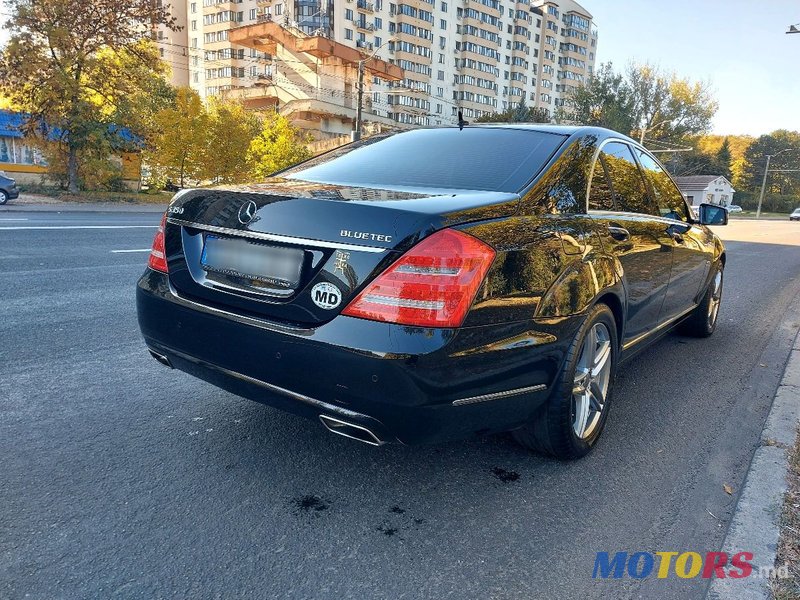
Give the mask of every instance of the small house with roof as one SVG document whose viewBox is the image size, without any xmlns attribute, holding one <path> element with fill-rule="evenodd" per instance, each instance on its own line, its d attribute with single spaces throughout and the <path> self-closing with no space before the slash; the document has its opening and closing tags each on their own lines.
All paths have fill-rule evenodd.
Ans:
<svg viewBox="0 0 800 600">
<path fill-rule="evenodd" d="M 696 207 L 703 203 L 715 204 L 727 207 L 733 203 L 733 197 L 735 190 L 730 182 L 726 177 L 719 175 L 699 175 L 695 176 L 674 177 L 674 179 L 680 190 L 686 197 L 691 205 Z"/>
<path fill-rule="evenodd" d="M 6 110 L 0 110 L 0 171 L 4 171 L 20 183 L 31 183 L 38 182 L 43 174 L 47 174 L 47 165 L 40 151 L 32 144 L 27 141 L 23 129 L 25 114 Z"/>
<path fill-rule="evenodd" d="M 4 172 L 21 184 L 41 183 L 42 177 L 48 174 L 47 162 L 37 144 L 27 137 L 24 126 L 27 114 L 0 109 L 0 172 Z M 140 151 L 143 141 L 123 127 L 111 125 L 108 130 L 117 142 L 111 159 L 119 165 L 122 171 L 123 182 L 129 189 L 136 189 L 140 184 L 141 160 Z M 50 140 L 57 140 L 64 131 L 54 127 L 46 128 L 47 136 Z"/>
</svg>

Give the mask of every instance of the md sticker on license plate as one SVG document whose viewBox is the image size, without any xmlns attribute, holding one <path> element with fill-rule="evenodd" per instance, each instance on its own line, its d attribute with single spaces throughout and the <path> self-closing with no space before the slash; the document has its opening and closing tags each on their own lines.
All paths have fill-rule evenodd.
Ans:
<svg viewBox="0 0 800 600">
<path fill-rule="evenodd" d="M 200 264 L 204 270 L 238 278 L 265 283 L 283 289 L 295 289 L 299 283 L 303 258 L 303 251 L 253 243 L 245 240 L 206 235 Z"/>
</svg>

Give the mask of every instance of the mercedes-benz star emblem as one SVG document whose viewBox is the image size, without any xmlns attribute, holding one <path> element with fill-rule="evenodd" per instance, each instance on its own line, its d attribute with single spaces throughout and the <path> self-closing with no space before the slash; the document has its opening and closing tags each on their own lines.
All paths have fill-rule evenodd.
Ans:
<svg viewBox="0 0 800 600">
<path fill-rule="evenodd" d="M 249 223 L 253 220 L 258 209 L 257 205 L 254 201 L 250 200 L 243 204 L 240 208 L 238 214 L 238 219 L 241 224 L 245 225 Z"/>
</svg>

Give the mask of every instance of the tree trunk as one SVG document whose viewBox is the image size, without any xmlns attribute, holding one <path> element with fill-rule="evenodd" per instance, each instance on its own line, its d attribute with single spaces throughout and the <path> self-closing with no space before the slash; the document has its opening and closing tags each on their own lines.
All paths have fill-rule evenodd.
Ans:
<svg viewBox="0 0 800 600">
<path fill-rule="evenodd" d="M 78 166 L 77 149 L 74 145 L 70 144 L 68 150 L 67 172 L 68 178 L 68 189 L 69 193 L 75 194 L 79 193 Z"/>
</svg>

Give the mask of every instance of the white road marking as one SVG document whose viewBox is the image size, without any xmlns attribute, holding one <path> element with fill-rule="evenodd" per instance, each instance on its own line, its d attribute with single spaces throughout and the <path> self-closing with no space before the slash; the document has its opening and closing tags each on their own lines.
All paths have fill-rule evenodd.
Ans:
<svg viewBox="0 0 800 600">
<path fill-rule="evenodd" d="M 129 249 L 111 250 L 111 253 L 132 253 L 149 252 L 152 250 L 148 248 L 144 248 L 146 249 Z"/>
<path fill-rule="evenodd" d="M 27 221 L 30 219 L 24 218 L 0 218 L 0 221 Z"/>
<path fill-rule="evenodd" d="M 18 226 L 0 227 L 0 231 L 7 230 L 73 230 L 96 229 L 120 229 L 143 228 L 157 229 L 158 225 L 76 225 L 74 226 Z"/>
</svg>

